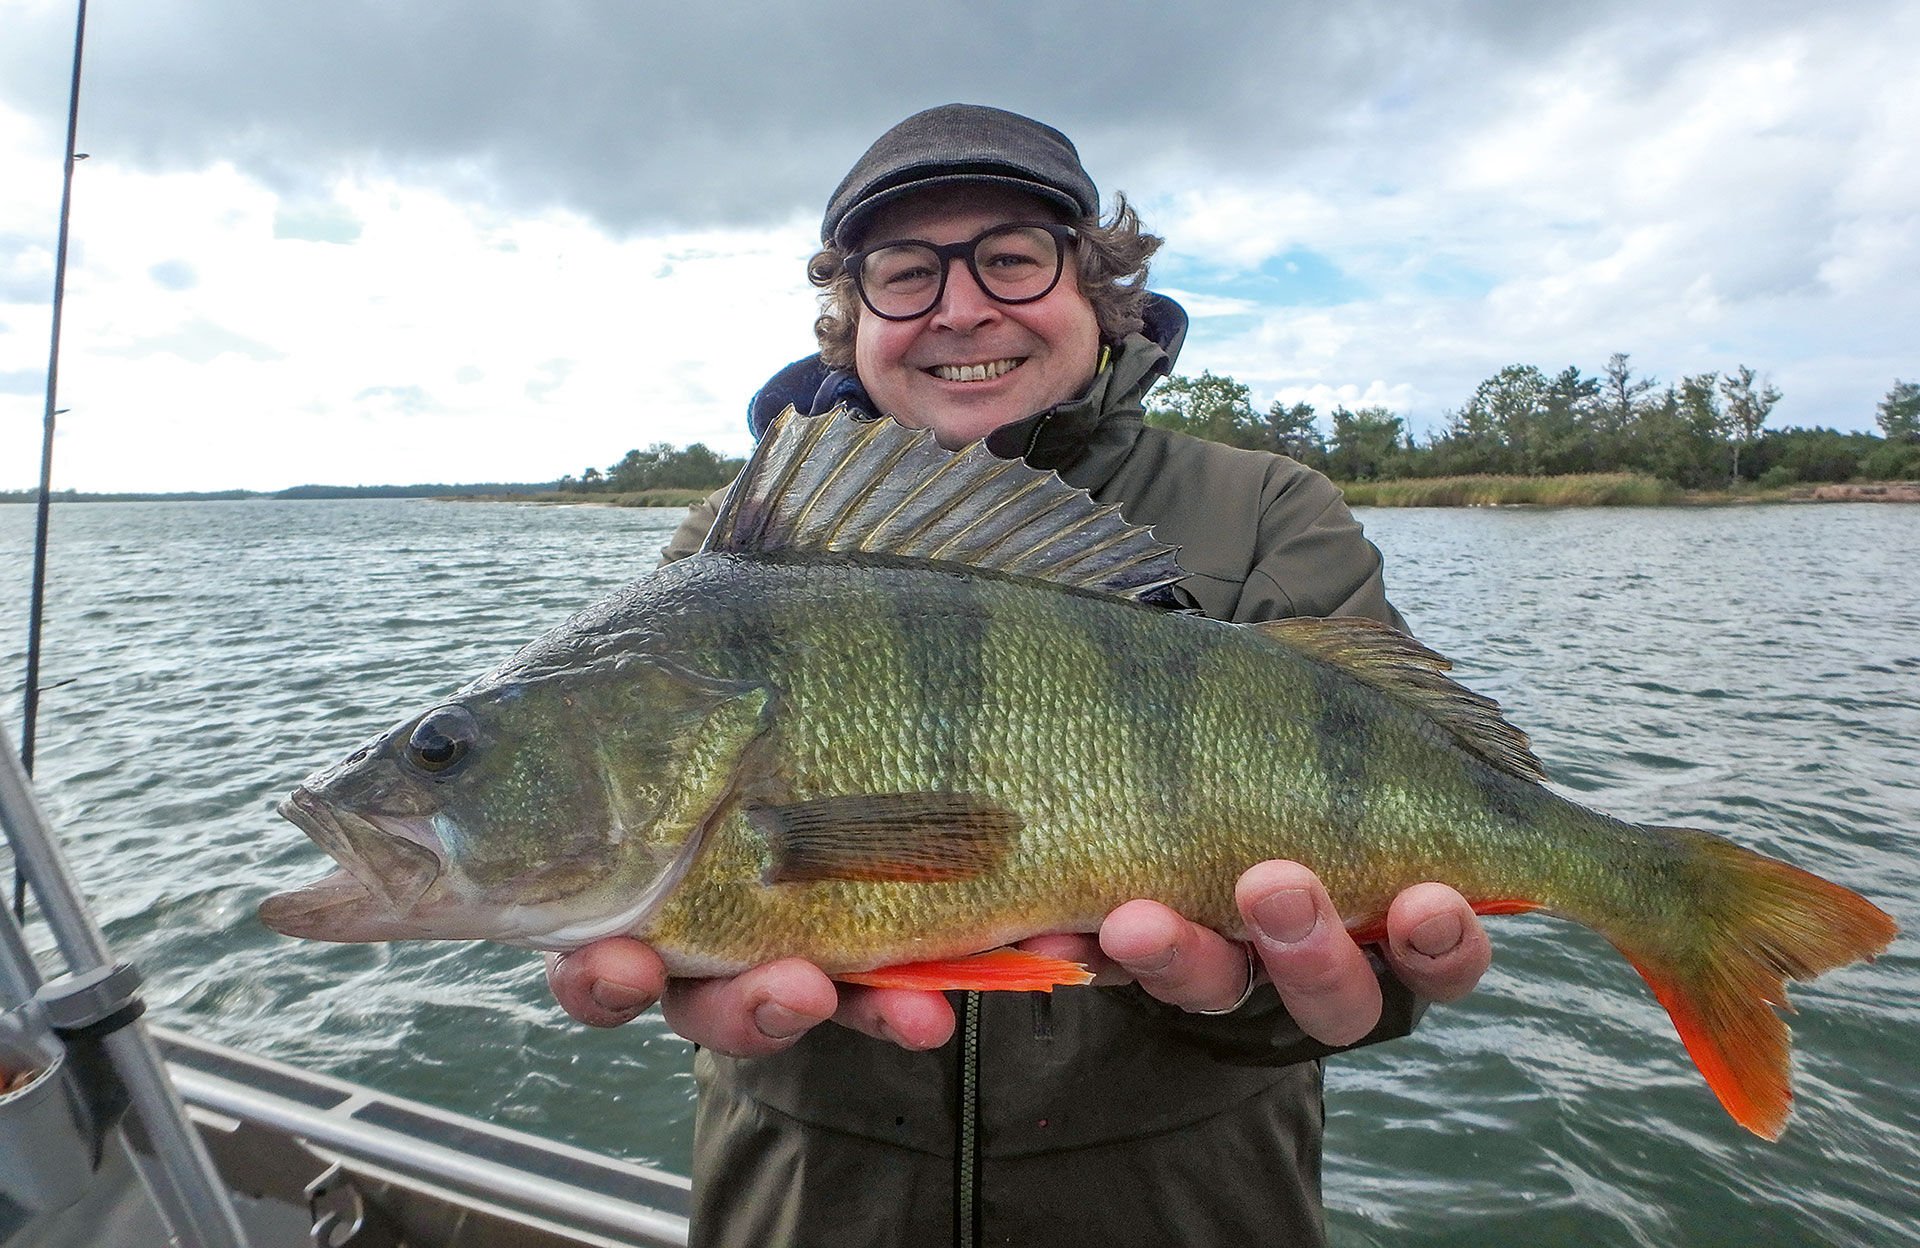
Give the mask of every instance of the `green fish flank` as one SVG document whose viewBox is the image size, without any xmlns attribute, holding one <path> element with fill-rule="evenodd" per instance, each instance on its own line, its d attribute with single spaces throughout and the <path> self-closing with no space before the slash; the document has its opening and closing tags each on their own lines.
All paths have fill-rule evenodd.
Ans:
<svg viewBox="0 0 1920 1248">
<path fill-rule="evenodd" d="M 665 950 L 731 970 L 799 952 L 831 972 L 960 955 L 1046 931 L 1092 931 L 1115 905 L 1149 896 L 1231 936 L 1243 937 L 1232 886 L 1248 864 L 1288 856 L 1319 871 L 1353 927 L 1366 926 L 1404 886 L 1442 876 L 1476 897 L 1528 897 L 1574 918 L 1604 903 L 1605 862 L 1581 871 L 1567 845 L 1582 833 L 1602 851 L 1615 824 L 1534 787 L 1497 775 L 1381 694 L 1350 685 L 1250 630 L 1027 585 L 886 567 L 737 564 L 724 584 L 689 568 L 700 592 L 684 613 L 690 645 L 717 666 L 736 656 L 725 638 L 742 630 L 769 637 L 767 668 L 726 667 L 728 678 L 762 680 L 781 691 L 743 802 L 781 804 L 843 794 L 960 792 L 1022 816 L 1017 846 L 978 878 L 909 884 L 840 880 L 768 887 L 768 839 L 740 809 L 724 820 L 699 862 L 642 935 Z"/>
<path fill-rule="evenodd" d="M 1247 866 L 1291 858 L 1318 872 L 1351 930 L 1378 939 L 1393 896 L 1423 880 L 1451 884 L 1484 914 L 1542 910 L 1599 930 L 1649 983 L 1726 1109 L 1757 1134 L 1778 1136 L 1791 1103 L 1784 985 L 1879 953 L 1896 933 L 1888 915 L 1848 890 L 1704 832 L 1627 824 L 1553 793 L 1525 741 L 1490 702 L 1447 679 L 1445 660 L 1389 628 L 1363 620 L 1294 620 L 1239 627 L 1164 608 L 1159 598 L 1181 575 L 1169 549 L 1051 476 L 973 448 L 953 454 L 891 423 L 788 416 L 775 423 L 730 496 L 704 548 L 571 619 L 458 693 L 304 782 L 282 809 L 343 865 L 333 876 L 263 903 L 262 920 L 284 934 L 324 940 L 489 939 L 555 949 L 627 932 L 653 944 L 675 976 L 720 976 L 783 957 L 804 957 L 839 977 L 961 958 L 1046 932 L 1091 932 L 1120 903 L 1149 897 L 1235 939 L 1245 938 L 1233 888 Z"/>
</svg>

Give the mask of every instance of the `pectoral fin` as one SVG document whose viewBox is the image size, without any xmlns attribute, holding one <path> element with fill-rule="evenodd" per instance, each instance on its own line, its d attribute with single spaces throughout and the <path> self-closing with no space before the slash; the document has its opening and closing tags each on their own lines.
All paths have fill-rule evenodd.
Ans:
<svg viewBox="0 0 1920 1248">
<path fill-rule="evenodd" d="M 1017 813 L 990 801 L 965 793 L 921 792 L 856 795 L 750 807 L 748 817 L 768 842 L 772 858 L 764 880 L 769 884 L 807 883 L 831 880 L 879 882 L 936 882 L 975 878 L 993 869 L 1013 845 L 1023 825 Z"/>
</svg>

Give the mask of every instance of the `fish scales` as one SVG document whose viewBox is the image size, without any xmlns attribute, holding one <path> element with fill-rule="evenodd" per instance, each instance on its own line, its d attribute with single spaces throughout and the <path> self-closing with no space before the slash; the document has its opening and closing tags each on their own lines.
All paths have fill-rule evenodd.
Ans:
<svg viewBox="0 0 1920 1248">
<path fill-rule="evenodd" d="M 1395 892 L 1440 870 L 1483 897 L 1535 895 L 1539 881 L 1516 864 L 1562 822 L 1559 849 L 1596 818 L 1539 790 L 1514 799 L 1534 809 L 1531 827 L 1489 812 L 1481 794 L 1504 779 L 1379 693 L 1348 685 L 1330 691 L 1313 664 L 1246 630 L 1182 620 L 1094 596 L 1053 593 L 1018 583 L 891 568 L 813 563 L 733 565 L 743 584 L 722 589 L 703 576 L 710 613 L 724 620 L 765 618 L 751 633 L 781 639 L 758 657 L 715 651 L 729 677 L 764 681 L 778 690 L 765 749 L 791 800 L 876 792 L 948 791 L 972 794 L 1021 813 L 1025 821 L 1013 853 L 994 872 L 974 879 L 909 885 L 838 880 L 768 889 L 765 835 L 738 812 L 644 935 L 661 946 L 737 970 L 779 951 L 804 953 L 831 970 L 860 970 L 901 960 L 945 957 L 1047 930 L 1087 930 L 1120 901 L 1150 895 L 1228 933 L 1242 935 L 1231 892 L 1237 869 L 1272 856 L 1294 857 L 1319 870 L 1345 914 L 1356 922 L 1377 918 Z M 1371 722 L 1368 755 L 1325 744 L 1356 717 Z M 699 653 L 700 621 L 678 612 L 692 636 L 672 640 L 677 653 Z M 1124 652 L 1099 644 L 1124 625 L 1138 643 Z M 1181 653 L 1180 674 L 1132 655 Z M 1573 890 L 1560 888 L 1544 901 L 1579 912 Z M 1177 789 L 1158 759 L 1183 760 Z M 1342 797 L 1358 784 L 1370 799 L 1357 806 Z"/>
</svg>

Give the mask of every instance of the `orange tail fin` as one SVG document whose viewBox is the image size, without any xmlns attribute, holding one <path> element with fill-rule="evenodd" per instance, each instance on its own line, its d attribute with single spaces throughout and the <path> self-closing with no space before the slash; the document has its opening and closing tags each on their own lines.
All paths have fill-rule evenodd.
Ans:
<svg viewBox="0 0 1920 1248">
<path fill-rule="evenodd" d="M 1659 829 L 1694 841 L 1714 869 L 1697 899 L 1700 931 L 1688 948 L 1653 951 L 1616 932 L 1608 934 L 1666 1007 L 1689 1053 L 1726 1109 L 1739 1124 L 1768 1139 L 1777 1139 L 1784 1129 L 1791 1105 L 1788 1029 L 1776 1009 L 1788 1009 L 1786 978 L 1804 980 L 1884 951 L 1899 929 L 1890 916 L 1852 891 L 1805 871 L 1752 852 L 1714 836 L 1686 829 Z"/>
</svg>

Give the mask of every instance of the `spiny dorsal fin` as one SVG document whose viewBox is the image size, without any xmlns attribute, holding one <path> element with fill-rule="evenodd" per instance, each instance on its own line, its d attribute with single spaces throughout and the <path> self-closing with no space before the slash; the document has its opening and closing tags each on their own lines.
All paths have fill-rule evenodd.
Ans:
<svg viewBox="0 0 1920 1248">
<path fill-rule="evenodd" d="M 1525 734 L 1505 720 L 1496 701 L 1463 687 L 1446 676 L 1451 661 L 1387 625 L 1360 617 L 1310 618 L 1303 617 L 1256 623 L 1249 626 L 1274 640 L 1329 663 L 1375 689 L 1436 721 L 1464 748 L 1500 770 L 1526 780 L 1545 783 L 1547 777 Z"/>
<path fill-rule="evenodd" d="M 1181 579 L 1173 548 L 1121 518 L 1117 506 L 1096 504 L 1087 493 L 1020 461 L 997 458 L 979 442 L 948 453 L 927 430 L 910 430 L 889 419 L 861 420 L 842 407 L 818 417 L 800 417 L 791 407 L 774 421 L 723 504 L 703 550 L 745 554 L 785 550 L 882 555 L 981 569 L 1139 600 Z"/>
</svg>

